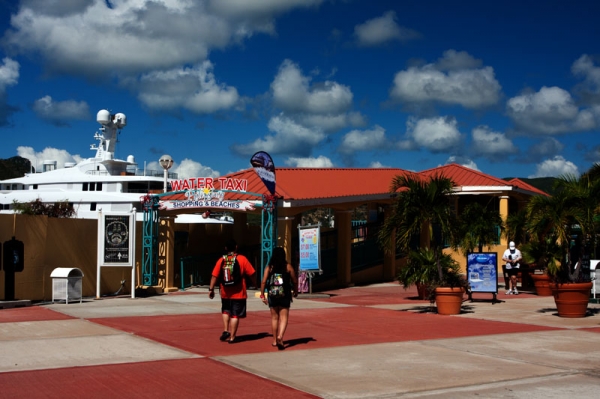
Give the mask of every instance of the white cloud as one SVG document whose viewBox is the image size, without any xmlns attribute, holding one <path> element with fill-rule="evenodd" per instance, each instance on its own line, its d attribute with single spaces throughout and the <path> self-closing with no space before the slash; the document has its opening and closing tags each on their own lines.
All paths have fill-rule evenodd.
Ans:
<svg viewBox="0 0 600 399">
<path fill-rule="evenodd" d="M 297 123 L 293 120 L 282 115 L 273 117 L 269 122 L 268 127 L 275 134 L 260 138 L 248 144 L 241 144 L 232 146 L 232 150 L 241 155 L 251 155 L 258 151 L 265 151 L 271 154 L 285 154 L 293 156 L 304 157 L 309 155 L 313 148 L 325 138 L 325 135 L 320 129 L 308 128 Z"/>
<path fill-rule="evenodd" d="M 560 152 L 565 148 L 564 144 L 552 137 L 550 137 L 533 144 L 527 152 L 529 156 L 536 157 L 543 157 L 552 156 Z"/>
<path fill-rule="evenodd" d="M 468 158 L 459 156 L 450 156 L 446 162 L 446 164 L 455 163 L 473 170 L 479 171 L 479 170 L 476 163 L 472 160 Z"/>
<path fill-rule="evenodd" d="M 136 88 L 139 92 L 138 97 L 144 104 L 153 109 L 175 109 L 181 107 L 196 113 L 209 113 L 234 107 L 239 99 L 238 92 L 234 87 L 218 84 L 213 73 L 214 66 L 210 61 L 206 61 L 199 65 L 161 72 L 157 71 L 143 75 L 136 84 Z"/>
<path fill-rule="evenodd" d="M 4 94 L 6 87 L 14 85 L 18 83 L 19 75 L 20 64 L 12 59 L 7 57 L 4 57 L 0 66 L 0 95 Z"/>
<path fill-rule="evenodd" d="M 548 177 L 557 177 L 563 175 L 570 175 L 579 176 L 579 172 L 577 166 L 572 162 L 568 161 L 561 156 L 556 156 L 552 159 L 549 159 L 544 161 L 536 166 L 536 170 L 535 174 L 528 176 L 529 178 Z"/>
<path fill-rule="evenodd" d="M 177 173 L 178 178 L 182 179 L 194 177 L 211 177 L 215 178 L 220 176 L 219 172 L 207 166 L 205 166 L 198 162 L 186 158 L 179 163 L 174 162 L 173 166 L 170 170 L 170 172 Z M 154 161 L 147 164 L 147 169 L 152 170 L 162 170 L 162 168 L 158 162 Z"/>
<path fill-rule="evenodd" d="M 406 103 L 422 103 L 437 102 L 445 104 L 455 104 L 472 109 L 484 108 L 495 104 L 499 101 L 501 93 L 501 87 L 496 78 L 492 67 L 475 68 L 480 62 L 472 57 L 467 53 L 450 50 L 445 52 L 443 57 L 435 64 L 428 64 L 421 67 L 412 67 L 396 73 L 390 93 L 391 100 Z"/>
<path fill-rule="evenodd" d="M 532 134 L 548 134 L 553 135 L 579 131 L 591 130 L 597 126 L 593 112 L 587 109 L 581 110 L 577 107 L 570 93 L 558 87 L 547 87 L 543 86 L 538 92 L 525 94 L 511 98 L 507 103 L 507 110 L 508 114 L 514 122 L 518 130 Z"/>
<path fill-rule="evenodd" d="M 378 46 L 391 41 L 406 41 L 414 39 L 420 36 L 416 31 L 399 26 L 396 21 L 397 19 L 395 11 L 388 11 L 380 17 L 374 18 L 355 26 L 354 30 L 354 34 L 357 44 L 365 47 Z"/>
<path fill-rule="evenodd" d="M 33 102 L 32 110 L 41 118 L 59 126 L 67 126 L 70 120 L 86 120 L 90 118 L 90 112 L 88 104 L 84 101 L 67 100 L 63 101 L 54 101 L 51 96 L 47 95 Z"/>
<path fill-rule="evenodd" d="M 385 130 L 380 126 L 376 125 L 372 130 L 354 130 L 348 133 L 343 137 L 339 149 L 340 153 L 349 154 L 359 151 L 366 151 L 384 148 L 387 146 L 388 142 L 385 135 Z"/>
<path fill-rule="evenodd" d="M 357 127 L 366 125 L 366 121 L 364 116 L 358 112 L 349 112 L 345 113 L 332 115 L 306 114 L 289 115 L 300 124 L 308 127 L 312 127 L 320 129 L 327 133 L 337 132 L 339 130 L 348 126 L 353 126 Z"/>
<path fill-rule="evenodd" d="M 284 111 L 294 113 L 301 112 L 315 114 L 339 114 L 347 111 L 352 104 L 353 94 L 348 87 L 332 81 L 327 81 L 320 83 L 311 85 L 311 78 L 303 75 L 298 65 L 289 60 L 285 60 L 280 67 L 278 73 L 271 84 L 271 88 L 275 105 Z"/>
<path fill-rule="evenodd" d="M 407 131 L 406 136 L 409 141 L 414 143 L 417 147 L 421 147 L 433 152 L 442 152 L 449 151 L 459 146 L 462 140 L 462 136 L 457 127 L 457 120 L 451 117 L 436 117 L 420 119 L 410 118 L 407 122 Z"/>
<path fill-rule="evenodd" d="M 584 54 L 577 60 L 573 64 L 571 69 L 573 74 L 584 77 L 585 80 L 593 89 L 596 92 L 600 91 L 600 67 L 596 66 L 593 61 L 589 55 Z"/>
<path fill-rule="evenodd" d="M 320 156 L 316 158 L 312 157 L 300 158 L 295 157 L 291 157 L 285 160 L 285 164 L 289 166 L 301 168 L 330 168 L 334 167 L 332 161 L 328 157 Z"/>
<path fill-rule="evenodd" d="M 49 147 L 40 152 L 36 152 L 32 147 L 20 146 L 17 149 L 17 155 L 29 160 L 34 168 L 38 171 L 42 171 L 44 161 L 50 160 L 57 161 L 57 168 L 64 168 L 64 164 L 67 162 L 74 162 L 78 163 L 84 159 L 79 155 L 70 155 L 67 151 Z"/>
<path fill-rule="evenodd" d="M 370 163 L 368 167 L 371 168 L 389 168 L 389 166 L 384 165 L 380 162 L 378 161 L 374 161 Z"/>
<path fill-rule="evenodd" d="M 518 152 L 518 148 L 502 133 L 493 131 L 487 126 L 480 126 L 472 130 L 472 145 L 474 153 L 478 155 L 490 155 L 507 156 Z"/>
</svg>

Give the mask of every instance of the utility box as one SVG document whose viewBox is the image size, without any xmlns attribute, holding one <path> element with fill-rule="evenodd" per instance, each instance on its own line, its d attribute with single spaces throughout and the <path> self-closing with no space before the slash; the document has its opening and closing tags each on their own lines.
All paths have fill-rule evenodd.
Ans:
<svg viewBox="0 0 600 399">
<path fill-rule="evenodd" d="M 64 301 L 67 305 L 70 301 L 79 300 L 80 304 L 82 301 L 82 282 L 83 274 L 81 270 L 77 268 L 57 268 L 52 271 L 50 276 L 52 279 L 52 284 L 53 288 L 52 293 L 52 304 L 56 301 Z"/>
</svg>

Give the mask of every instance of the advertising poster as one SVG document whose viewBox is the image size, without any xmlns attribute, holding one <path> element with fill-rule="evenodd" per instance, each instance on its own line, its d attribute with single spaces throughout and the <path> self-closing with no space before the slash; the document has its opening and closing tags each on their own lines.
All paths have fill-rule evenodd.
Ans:
<svg viewBox="0 0 600 399">
<path fill-rule="evenodd" d="M 471 292 L 497 293 L 497 253 L 472 253 L 467 256 L 467 274 Z"/>
<path fill-rule="evenodd" d="M 129 213 L 127 214 L 102 214 L 99 226 L 99 266 L 133 266 L 133 242 L 135 238 L 135 215 Z"/>
<path fill-rule="evenodd" d="M 300 260 L 299 271 L 320 271 L 320 226 L 308 226 L 300 227 L 299 225 L 299 236 L 300 244 L 299 248 L 300 254 Z"/>
</svg>

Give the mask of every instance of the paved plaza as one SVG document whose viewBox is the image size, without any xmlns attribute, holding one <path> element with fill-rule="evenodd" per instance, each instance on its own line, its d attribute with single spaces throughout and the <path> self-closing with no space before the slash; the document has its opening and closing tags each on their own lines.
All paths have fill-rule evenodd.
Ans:
<svg viewBox="0 0 600 399">
<path fill-rule="evenodd" d="M 98 300 L 84 298 L 83 303 L 48 303 L 22 307 L 0 309 L 0 398 L 100 398 L 113 397 L 136 398 L 260 398 L 285 396 L 289 398 L 592 398 L 600 397 L 600 304 L 590 304 L 587 318 L 569 319 L 557 317 L 553 297 L 541 297 L 525 292 L 517 296 L 506 296 L 499 290 L 499 303 L 492 303 L 490 294 L 476 294 L 473 302 L 464 301 L 461 314 L 456 316 L 438 316 L 428 302 L 416 299 L 416 290 L 404 290 L 397 282 L 327 291 L 328 297 L 314 295 L 293 300 L 285 341 L 286 349 L 281 351 L 271 346 L 270 315 L 267 307 L 251 291 L 248 303 L 248 317 L 240 322 L 239 343 L 229 344 L 218 341 L 222 328 L 219 297 L 209 300 L 206 287 L 144 298 L 109 297 Z"/>
</svg>

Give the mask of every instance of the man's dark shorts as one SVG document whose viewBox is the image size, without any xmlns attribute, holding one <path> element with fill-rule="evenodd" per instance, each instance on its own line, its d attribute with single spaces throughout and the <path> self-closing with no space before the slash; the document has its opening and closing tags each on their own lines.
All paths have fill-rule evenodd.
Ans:
<svg viewBox="0 0 600 399">
<path fill-rule="evenodd" d="M 514 267 L 510 269 L 507 268 L 505 269 L 508 276 L 518 275 L 519 269 Z"/>
<path fill-rule="evenodd" d="M 231 299 L 221 298 L 222 306 L 222 313 L 228 314 L 233 318 L 246 318 L 246 299 Z"/>
</svg>

